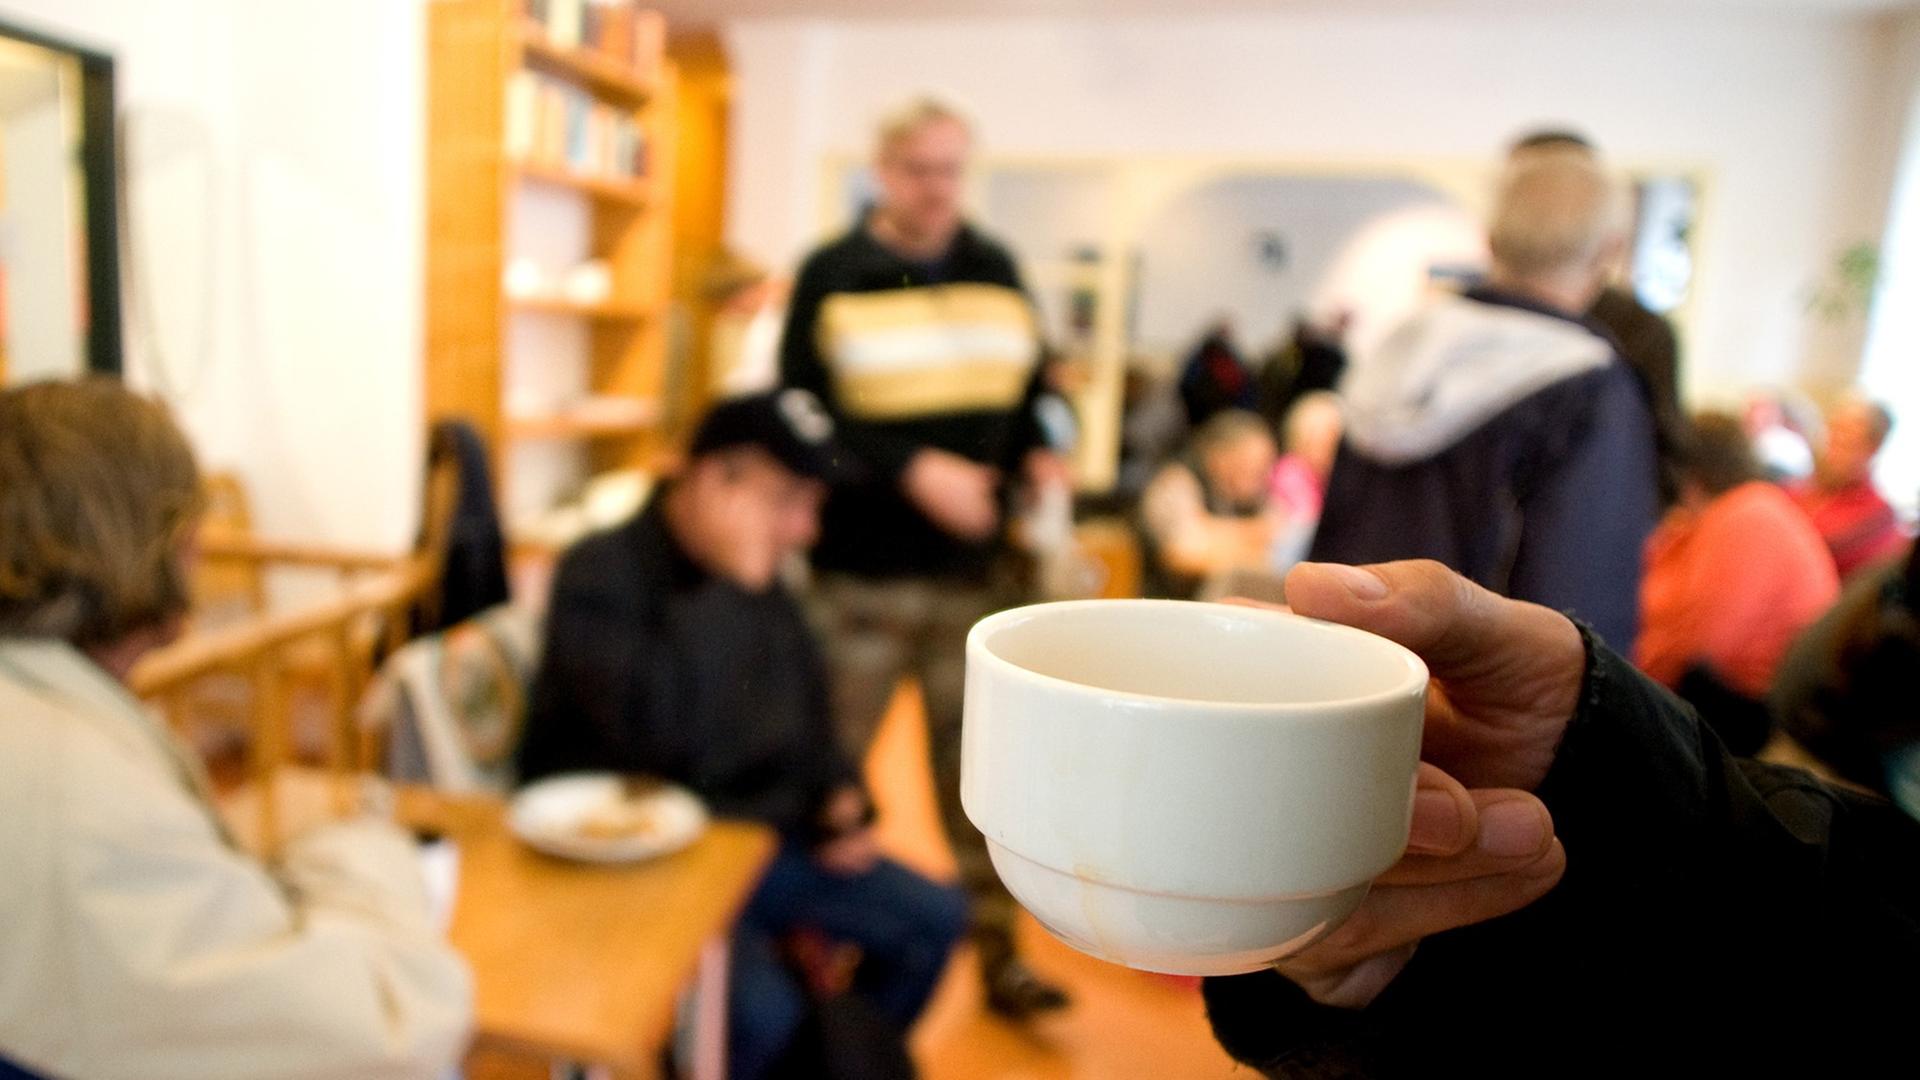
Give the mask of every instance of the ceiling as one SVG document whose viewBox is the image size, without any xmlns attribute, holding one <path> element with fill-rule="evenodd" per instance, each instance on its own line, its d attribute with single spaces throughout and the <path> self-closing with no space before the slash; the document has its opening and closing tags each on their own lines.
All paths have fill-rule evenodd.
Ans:
<svg viewBox="0 0 1920 1080">
<path fill-rule="evenodd" d="M 1291 11 L 1342 12 L 1522 11 L 1533 15 L 1542 12 L 1646 11 L 1665 12 L 1688 9 L 1710 12 L 1747 11 L 1865 13 L 1920 7 L 1920 0 L 651 0 L 650 5 L 663 11 L 675 27 L 703 26 L 738 18 L 756 17 L 821 18 L 902 18 L 1032 16 L 1036 17 L 1277 13 Z"/>
</svg>

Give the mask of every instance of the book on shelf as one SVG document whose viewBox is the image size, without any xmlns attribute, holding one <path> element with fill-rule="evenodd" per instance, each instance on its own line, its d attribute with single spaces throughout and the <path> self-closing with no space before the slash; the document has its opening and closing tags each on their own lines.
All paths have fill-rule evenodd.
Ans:
<svg viewBox="0 0 1920 1080">
<path fill-rule="evenodd" d="M 524 68 L 508 77 L 506 92 L 505 123 L 506 151 L 512 160 L 587 176 L 623 180 L 640 180 L 647 174 L 647 142 L 645 130 L 630 113 L 606 104 L 575 86 Z"/>
<path fill-rule="evenodd" d="M 593 52 L 632 70 L 643 80 L 650 80 L 657 74 L 665 42 L 665 20 L 658 12 L 642 9 L 636 0 L 523 0 L 522 12 L 532 24 L 537 25 L 548 41 L 556 46 Z"/>
</svg>

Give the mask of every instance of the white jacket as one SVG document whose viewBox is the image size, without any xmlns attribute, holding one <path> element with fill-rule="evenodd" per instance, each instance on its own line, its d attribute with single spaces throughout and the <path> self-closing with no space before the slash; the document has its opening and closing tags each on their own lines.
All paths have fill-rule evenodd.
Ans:
<svg viewBox="0 0 1920 1080">
<path fill-rule="evenodd" d="M 424 889 L 409 839 L 389 825 L 370 821 L 342 822 L 296 838 L 274 871 L 236 847 L 213 810 L 198 762 L 111 677 L 72 647 L 50 640 L 0 639 L 0 966 L 0 1055 L 29 1070 L 66 1080 L 293 1080 L 435 1077 L 459 1060 L 470 1022 L 470 983 L 464 965 L 429 925 Z"/>
</svg>

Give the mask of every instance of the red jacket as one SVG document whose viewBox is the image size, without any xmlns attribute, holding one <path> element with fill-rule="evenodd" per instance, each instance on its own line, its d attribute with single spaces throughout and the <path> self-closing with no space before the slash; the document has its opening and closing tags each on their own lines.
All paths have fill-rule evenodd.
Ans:
<svg viewBox="0 0 1920 1080">
<path fill-rule="evenodd" d="M 1772 484 L 1755 481 L 1727 491 L 1699 511 L 1674 510 L 1648 541 L 1641 591 L 1642 625 L 1635 656 L 1637 665 L 1660 682 L 1672 687 L 1691 666 L 1703 664 L 1734 688 L 1754 698 L 1764 697 L 1783 655 L 1798 633 L 1818 618 L 1838 597 L 1838 576 L 1822 540 L 1786 493 Z"/>
<path fill-rule="evenodd" d="M 1861 567 L 1891 557 L 1903 550 L 1906 540 L 1892 508 L 1867 479 L 1829 492 L 1811 484 L 1802 485 L 1793 492 L 1795 498 L 1829 548 L 1841 576 L 1845 578 Z"/>
</svg>

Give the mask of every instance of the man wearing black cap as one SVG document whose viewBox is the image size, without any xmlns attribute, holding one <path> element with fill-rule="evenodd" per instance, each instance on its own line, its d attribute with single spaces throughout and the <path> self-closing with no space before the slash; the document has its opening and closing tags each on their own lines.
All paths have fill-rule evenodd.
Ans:
<svg viewBox="0 0 1920 1080">
<path fill-rule="evenodd" d="M 833 440 L 832 420 L 811 393 L 790 390 L 722 403 L 710 413 L 693 439 L 687 464 L 631 522 L 578 543 L 562 560 L 554 582 L 543 660 L 532 693 L 518 761 L 522 782 L 576 769 L 644 774 L 687 785 L 718 814 L 762 821 L 780 830 L 782 847 L 735 931 L 729 1014 L 730 1076 L 759 1077 L 781 1060 L 808 1013 L 808 994 L 778 957 L 778 943 L 797 927 L 858 947 L 863 958 L 853 988 L 904 1032 L 922 1009 L 967 921 L 965 896 L 880 857 L 871 835 L 872 804 L 834 734 L 821 655 L 799 606 L 778 580 L 781 566 L 814 542 L 827 484 L 845 478 L 850 461 Z"/>
</svg>

